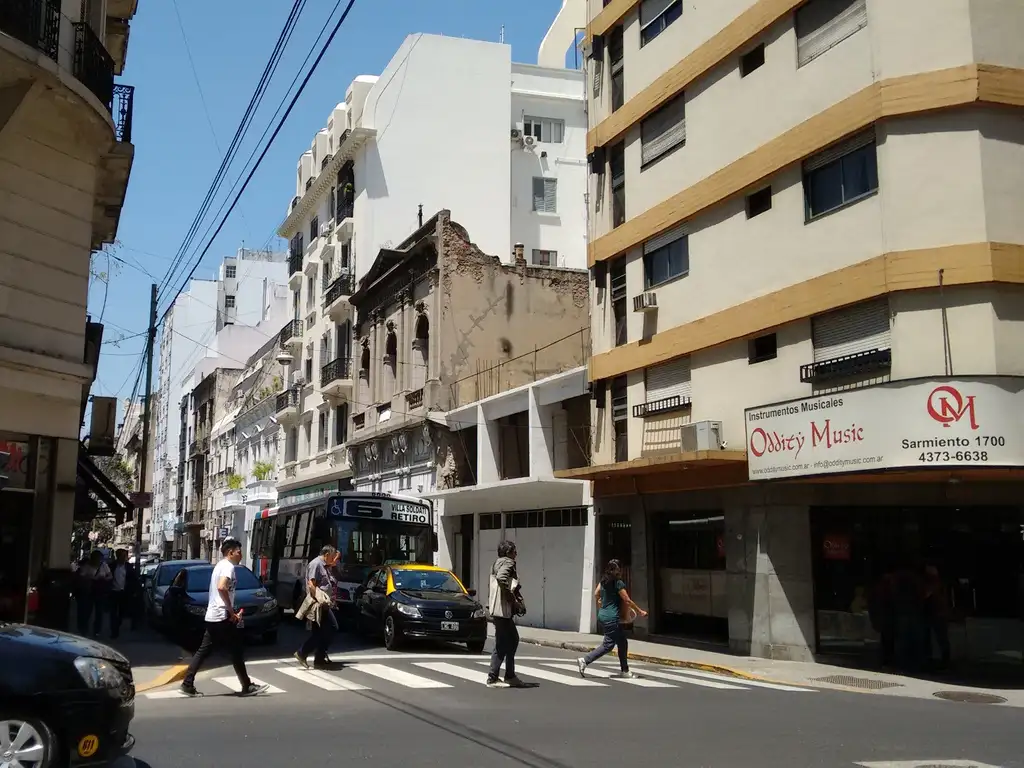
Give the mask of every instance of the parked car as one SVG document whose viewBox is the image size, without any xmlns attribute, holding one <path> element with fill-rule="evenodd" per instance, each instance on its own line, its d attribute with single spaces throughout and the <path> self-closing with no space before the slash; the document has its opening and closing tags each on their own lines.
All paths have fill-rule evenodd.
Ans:
<svg viewBox="0 0 1024 768">
<path fill-rule="evenodd" d="M 187 566 L 179 571 L 170 587 L 166 589 L 162 599 L 163 619 L 165 625 L 189 635 L 191 639 L 201 635 L 205 628 L 204 617 L 208 606 L 209 592 L 214 566 L 205 564 Z M 236 566 L 235 608 L 243 611 L 243 633 L 246 638 L 258 638 L 270 643 L 276 643 L 280 618 L 277 602 L 247 566 Z"/>
<path fill-rule="evenodd" d="M 0 765 L 23 765 L 44 768 L 51 766 L 106 766 L 129 752 L 135 743 L 128 730 L 134 715 L 135 688 L 131 666 L 127 658 L 108 646 L 79 636 L 25 624 L 0 624 L 0 732 L 7 737 L 0 745 Z"/>
<path fill-rule="evenodd" d="M 471 653 L 482 653 L 487 635 L 487 612 L 475 598 L 476 590 L 466 589 L 452 571 L 429 565 L 404 564 L 383 566 L 371 572 L 365 584 L 356 591 L 357 625 L 362 634 L 382 636 L 387 650 L 399 650 L 409 638 L 464 642 Z"/>
<path fill-rule="evenodd" d="M 143 597 L 145 612 L 151 624 L 160 629 L 166 628 L 162 606 L 164 594 L 179 572 L 186 567 L 194 565 L 210 565 L 206 560 L 175 560 L 160 563 L 150 576 L 146 584 Z"/>
</svg>

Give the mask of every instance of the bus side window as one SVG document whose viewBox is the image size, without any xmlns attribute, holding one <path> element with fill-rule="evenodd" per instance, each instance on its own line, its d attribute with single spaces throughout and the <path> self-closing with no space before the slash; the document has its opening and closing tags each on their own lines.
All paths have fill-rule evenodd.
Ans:
<svg viewBox="0 0 1024 768">
<path fill-rule="evenodd" d="M 311 527 L 310 546 L 309 550 L 310 558 L 318 554 L 325 544 L 336 545 L 331 536 L 331 527 L 327 520 L 317 515 L 314 519 Z"/>
<path fill-rule="evenodd" d="M 292 541 L 292 552 L 291 557 L 296 559 L 307 560 L 312 559 L 309 553 L 310 535 L 310 522 L 313 511 L 307 511 L 296 516 L 296 520 L 294 528 L 294 533 Z"/>
</svg>

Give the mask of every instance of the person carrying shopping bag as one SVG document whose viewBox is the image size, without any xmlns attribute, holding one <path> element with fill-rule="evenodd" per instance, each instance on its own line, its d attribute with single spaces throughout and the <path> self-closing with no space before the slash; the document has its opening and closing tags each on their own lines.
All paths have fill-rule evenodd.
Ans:
<svg viewBox="0 0 1024 768">
<path fill-rule="evenodd" d="M 514 542 L 502 540 L 497 549 L 497 558 L 492 566 L 489 581 L 489 610 L 495 629 L 495 640 L 486 685 L 493 688 L 526 687 L 515 674 L 515 654 L 520 641 L 514 618 L 525 614 L 525 603 L 522 599 L 516 564 L 517 551 Z M 499 673 L 503 662 L 505 667 L 504 681 L 499 679 Z"/>
<path fill-rule="evenodd" d="M 601 580 L 595 589 L 594 594 L 598 610 L 598 617 L 604 636 L 603 643 L 585 656 L 576 659 L 580 675 L 584 677 L 587 667 L 598 659 L 617 648 L 620 665 L 619 677 L 636 678 L 636 674 L 630 671 L 628 661 L 628 644 L 625 627 L 631 624 L 635 615 L 645 617 L 649 614 L 632 601 L 621 578 L 621 565 L 617 559 L 608 561 Z"/>
<path fill-rule="evenodd" d="M 307 569 L 307 593 L 296 614 L 298 620 L 308 620 L 311 632 L 294 656 L 301 666 L 308 668 L 308 655 L 314 651 L 314 668 L 325 668 L 331 664 L 327 655 L 330 644 L 338 629 L 337 620 L 333 610 L 336 592 L 336 581 L 333 570 L 341 555 L 335 547 L 328 545 L 323 547 L 319 555 L 310 562 Z"/>
</svg>

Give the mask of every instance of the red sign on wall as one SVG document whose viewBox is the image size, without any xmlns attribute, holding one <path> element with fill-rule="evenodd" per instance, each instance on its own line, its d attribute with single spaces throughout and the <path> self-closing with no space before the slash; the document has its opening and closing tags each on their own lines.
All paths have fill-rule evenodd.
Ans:
<svg viewBox="0 0 1024 768">
<path fill-rule="evenodd" d="M 837 560 L 846 561 L 851 559 L 851 552 L 849 535 L 844 534 L 829 534 L 824 537 L 823 544 L 823 557 L 827 560 Z"/>
</svg>

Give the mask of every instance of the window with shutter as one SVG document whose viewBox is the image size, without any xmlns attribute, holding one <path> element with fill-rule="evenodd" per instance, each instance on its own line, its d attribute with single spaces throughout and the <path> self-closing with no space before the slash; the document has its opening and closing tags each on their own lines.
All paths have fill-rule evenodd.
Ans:
<svg viewBox="0 0 1024 768">
<path fill-rule="evenodd" d="M 645 290 L 687 274 L 689 269 L 688 234 L 684 224 L 661 234 L 644 243 L 643 250 Z"/>
<path fill-rule="evenodd" d="M 811 0 L 796 11 L 795 22 L 797 39 L 798 67 L 806 65 L 868 25 L 867 7 L 866 0 Z"/>
<path fill-rule="evenodd" d="M 846 356 L 877 350 L 889 349 L 891 344 L 890 313 L 887 299 L 866 302 L 812 318 L 812 333 L 815 363 L 832 360 Z"/>
<path fill-rule="evenodd" d="M 648 368 L 645 373 L 646 385 L 646 403 L 652 403 L 674 397 L 690 398 L 692 394 L 690 357 L 686 356 L 666 363 Z"/>
<path fill-rule="evenodd" d="M 870 129 L 835 145 L 806 160 L 803 165 L 806 217 L 807 221 L 849 204 L 874 193 L 878 188 L 877 158 L 874 129 Z"/>
<path fill-rule="evenodd" d="M 685 94 L 680 94 L 652 115 L 643 121 L 641 131 L 641 166 L 646 165 L 663 156 L 677 147 L 685 145 L 686 135 L 685 104 Z"/>
<path fill-rule="evenodd" d="M 550 213 L 557 213 L 557 208 L 556 204 L 557 196 L 557 180 L 552 178 L 534 177 L 533 182 L 533 209 L 535 212 Z"/>
<path fill-rule="evenodd" d="M 640 43 L 642 47 L 658 36 L 672 23 L 682 16 L 682 0 L 642 0 L 640 7 Z"/>
</svg>

